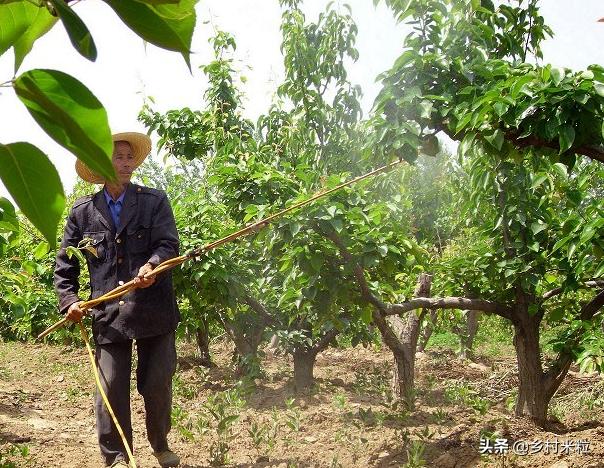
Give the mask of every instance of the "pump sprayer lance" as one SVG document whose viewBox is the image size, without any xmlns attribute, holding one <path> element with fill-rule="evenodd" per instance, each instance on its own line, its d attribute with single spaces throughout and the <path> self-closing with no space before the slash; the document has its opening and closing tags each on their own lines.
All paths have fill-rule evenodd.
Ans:
<svg viewBox="0 0 604 468">
<path fill-rule="evenodd" d="M 293 205 L 239 230 L 220 239 L 203 246 L 199 247 L 184 255 L 167 260 L 157 266 L 152 272 L 148 273 L 145 277 L 151 277 L 175 267 L 183 263 L 188 260 L 193 259 L 220 246 L 256 231 L 265 227 L 276 219 L 292 211 L 300 208 L 337 191 L 360 181 L 382 173 L 388 172 L 400 164 L 405 161 L 399 160 L 380 167 L 363 175 L 359 176 L 325 191 L 320 191 L 311 197 Z M 137 287 L 133 279 L 99 297 L 80 303 L 80 309 L 84 311 L 89 309 L 103 302 L 116 299 Z M 67 323 L 68 319 L 62 319 L 54 324 L 39 335 L 36 339 L 40 340 L 49 334 Z"/>
</svg>

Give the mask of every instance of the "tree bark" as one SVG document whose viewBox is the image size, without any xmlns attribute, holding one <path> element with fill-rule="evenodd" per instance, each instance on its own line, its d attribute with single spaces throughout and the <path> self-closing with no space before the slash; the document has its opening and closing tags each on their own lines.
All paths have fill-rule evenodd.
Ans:
<svg viewBox="0 0 604 468">
<path fill-rule="evenodd" d="M 318 354 L 329 346 L 329 345 L 339 332 L 335 328 L 326 333 L 312 346 L 300 346 L 295 348 L 292 353 L 294 364 L 294 384 L 296 392 L 302 392 L 312 387 L 314 383 L 314 365 Z"/>
<path fill-rule="evenodd" d="M 398 316 L 391 316 L 386 319 L 390 327 L 398 340 L 399 345 L 395 347 L 390 347 L 394 358 L 395 363 L 393 371 L 393 377 L 391 386 L 393 394 L 402 400 L 408 409 L 413 409 L 415 398 L 414 375 L 415 356 L 420 330 L 421 323 L 426 311 L 423 310 L 418 314 L 414 311 L 409 312 L 404 320 Z M 415 289 L 414 296 L 419 297 L 427 297 L 430 293 L 432 276 L 422 272 L 419 277 L 417 285 Z"/>
<path fill-rule="evenodd" d="M 421 333 L 421 339 L 419 340 L 418 349 L 419 352 L 424 352 L 426 348 L 435 326 L 438 315 L 437 314 L 437 310 L 432 309 L 434 310 L 430 310 L 430 313 L 428 321 L 423 329 Z"/>
<path fill-rule="evenodd" d="M 195 337 L 200 355 L 201 365 L 205 367 L 210 368 L 217 366 L 212 360 L 209 348 L 209 332 L 207 322 L 205 319 L 201 319 L 201 325 L 195 329 Z"/>
<path fill-rule="evenodd" d="M 474 339 L 478 329 L 478 319 L 481 311 L 469 310 L 465 310 L 465 316 L 466 320 L 462 331 L 460 334 L 460 351 L 459 356 L 463 359 L 473 359 L 473 354 L 472 350 Z"/>
<path fill-rule="evenodd" d="M 544 372 L 542 368 L 539 341 L 539 332 L 540 318 L 535 315 L 531 316 L 521 307 L 517 312 L 518 321 L 514 324 L 515 328 L 514 344 L 517 356 L 519 383 L 518 396 L 515 408 L 516 416 L 528 415 L 537 422 L 542 424 L 546 421 L 548 404 L 553 394 L 546 393 Z"/>
<path fill-rule="evenodd" d="M 222 321 L 224 327 L 235 346 L 236 351 L 233 359 L 236 363 L 237 367 L 236 374 L 240 376 L 246 375 L 252 377 L 259 372 L 259 365 L 258 348 L 261 342 L 265 327 L 264 322 L 257 323 L 253 326 L 244 329 L 229 321 L 223 318 Z"/>
<path fill-rule="evenodd" d="M 317 354 L 314 350 L 297 350 L 293 352 L 294 370 L 294 384 L 296 392 L 301 392 L 312 387 L 314 383 L 314 366 Z"/>
</svg>

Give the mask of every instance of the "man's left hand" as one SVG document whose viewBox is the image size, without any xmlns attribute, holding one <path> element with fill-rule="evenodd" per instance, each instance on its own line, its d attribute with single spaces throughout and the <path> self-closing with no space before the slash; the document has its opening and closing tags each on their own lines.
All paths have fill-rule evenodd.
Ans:
<svg viewBox="0 0 604 468">
<path fill-rule="evenodd" d="M 146 263 L 140 268 L 138 273 L 134 280 L 134 284 L 139 288 L 146 288 L 154 284 L 155 280 L 155 276 L 149 276 L 145 278 L 145 276 L 153 271 L 154 267 L 150 263 Z"/>
</svg>

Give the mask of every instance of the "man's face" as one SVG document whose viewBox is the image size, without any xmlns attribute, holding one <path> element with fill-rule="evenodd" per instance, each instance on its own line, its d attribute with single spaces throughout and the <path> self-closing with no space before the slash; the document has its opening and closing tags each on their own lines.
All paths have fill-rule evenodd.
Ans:
<svg viewBox="0 0 604 468">
<path fill-rule="evenodd" d="M 122 184 L 126 184 L 130 181 L 134 168 L 134 159 L 131 147 L 129 143 L 124 141 L 119 141 L 114 143 L 114 147 L 112 161 L 118 180 Z"/>
</svg>

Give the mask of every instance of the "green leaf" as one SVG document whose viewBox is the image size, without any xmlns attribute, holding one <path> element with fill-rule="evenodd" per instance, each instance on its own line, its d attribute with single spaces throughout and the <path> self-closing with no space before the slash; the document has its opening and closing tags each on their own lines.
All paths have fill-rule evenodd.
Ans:
<svg viewBox="0 0 604 468">
<path fill-rule="evenodd" d="M 323 256 L 320 252 L 315 252 L 317 253 L 313 253 L 310 259 L 310 263 L 313 269 L 313 270 L 318 271 L 317 272 L 321 270 L 324 261 L 324 257 Z"/>
<path fill-rule="evenodd" d="M 552 68 L 551 70 L 551 74 L 552 82 L 553 80 L 555 86 L 558 86 L 564 77 L 565 75 L 565 70 L 561 68 Z"/>
<path fill-rule="evenodd" d="M 566 166 L 564 164 L 560 163 L 555 163 L 553 166 L 554 171 L 562 178 L 566 178 L 568 174 L 568 170 Z"/>
<path fill-rule="evenodd" d="M 19 142 L 6 145 L 0 145 L 0 178 L 20 209 L 43 235 L 53 248 L 56 244 L 57 227 L 65 205 L 65 198 L 58 172 L 45 154 L 36 147 L 28 143 Z"/>
<path fill-rule="evenodd" d="M 533 233 L 533 235 L 536 235 L 537 234 L 548 227 L 548 226 L 549 225 L 538 222 L 533 222 L 535 223 L 531 223 L 530 228 Z"/>
<path fill-rule="evenodd" d="M 603 97 L 604 97 L 604 84 L 600 83 L 594 82 L 594 88 L 597 94 Z"/>
<path fill-rule="evenodd" d="M 143 39 L 161 48 L 180 52 L 190 70 L 190 52 L 191 42 L 196 21 L 195 6 L 197 0 L 182 0 L 177 4 L 165 4 L 151 5 L 132 0 L 105 0 L 127 26 Z"/>
<path fill-rule="evenodd" d="M 504 139 L 504 136 L 502 131 L 498 129 L 497 129 L 490 135 L 485 135 L 485 139 L 497 150 L 500 151 L 502 147 Z"/>
<path fill-rule="evenodd" d="M 541 174 L 536 176 L 531 186 L 531 189 L 534 189 L 538 187 L 544 182 L 549 179 L 547 174 Z"/>
<path fill-rule="evenodd" d="M 83 84 L 68 74 L 54 70 L 35 69 L 21 74 L 14 82 L 15 91 L 37 123 L 58 143 L 73 153 L 92 170 L 107 179 L 114 180 L 115 175 L 111 161 L 113 145 L 106 112 L 101 103 Z"/>
<path fill-rule="evenodd" d="M 333 228 L 339 233 L 341 232 L 344 226 L 344 223 L 342 219 L 340 218 L 334 218 L 328 221 L 330 222 L 330 223 Z"/>
<path fill-rule="evenodd" d="M 91 61 L 95 61 L 97 56 L 97 50 L 93 39 L 87 27 L 77 14 L 62 0 L 51 0 L 52 3 L 66 30 L 73 46 L 80 54 Z"/>
<path fill-rule="evenodd" d="M 561 320 L 564 315 L 565 311 L 565 307 L 558 307 L 554 309 L 548 314 L 548 321 L 553 322 L 557 322 Z"/>
<path fill-rule="evenodd" d="M 34 20 L 38 12 L 41 8 L 29 2 L 22 1 L 5 4 L 0 4 L 0 55 L 4 54 L 26 31 Z"/>
<path fill-rule="evenodd" d="M 455 129 L 455 133 L 461 132 L 460 131 L 464 128 L 465 128 L 470 121 L 472 117 L 472 114 L 468 112 L 458 121 Z"/>
<path fill-rule="evenodd" d="M 18 228 L 19 224 L 14 208 L 12 204 L 8 199 L 4 197 L 0 197 L 0 219 L 5 222 L 12 224 L 14 227 Z"/>
<path fill-rule="evenodd" d="M 365 307 L 361 309 L 361 319 L 364 323 L 368 325 L 372 322 L 372 311 L 369 307 Z"/>
<path fill-rule="evenodd" d="M 19 231 L 19 227 L 13 223 L 6 221 L 0 221 L 0 232 L 17 232 Z"/>
<path fill-rule="evenodd" d="M 46 256 L 50 250 L 50 245 L 46 242 L 40 242 L 35 248 L 33 253 L 36 260 L 39 260 Z"/>
<path fill-rule="evenodd" d="M 332 218 L 336 216 L 338 210 L 337 206 L 333 205 L 331 206 L 326 208 L 327 213 L 328 213 L 330 218 Z"/>
<path fill-rule="evenodd" d="M 534 316 L 539 310 L 539 306 L 536 304 L 530 304 L 528 308 L 528 312 L 530 316 Z"/>
<path fill-rule="evenodd" d="M 38 8 L 37 14 L 26 31 L 25 31 L 13 45 L 15 60 L 14 71 L 17 72 L 25 57 L 31 50 L 35 41 L 45 34 L 55 25 L 59 18 L 52 16 L 46 8 Z"/>
<path fill-rule="evenodd" d="M 570 124 L 566 124 L 559 127 L 558 130 L 560 153 L 563 153 L 572 147 L 575 137 L 575 130 Z"/>
</svg>

